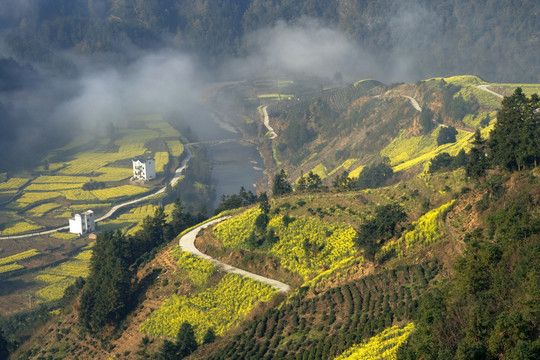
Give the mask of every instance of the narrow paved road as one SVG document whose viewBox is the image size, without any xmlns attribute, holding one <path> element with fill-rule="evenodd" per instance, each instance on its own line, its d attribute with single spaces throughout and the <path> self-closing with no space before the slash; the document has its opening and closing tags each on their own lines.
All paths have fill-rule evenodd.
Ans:
<svg viewBox="0 0 540 360">
<path fill-rule="evenodd" d="M 179 245 L 182 250 L 190 252 L 194 255 L 207 260 L 211 262 L 223 271 L 234 273 L 265 283 L 273 287 L 283 293 L 290 291 L 290 286 L 284 283 L 231 266 L 200 252 L 195 246 L 195 240 L 198 233 L 205 228 L 230 218 L 230 216 L 218 218 L 198 226 L 181 237 L 179 241 Z"/>
<path fill-rule="evenodd" d="M 485 84 L 483 85 L 477 85 L 477 89 L 478 88 L 494 95 L 502 99 L 504 98 L 504 96 L 489 89 L 488 88 L 489 84 Z"/>
<path fill-rule="evenodd" d="M 263 122 L 268 131 L 272 134 L 271 135 L 270 139 L 275 139 L 277 136 L 276 132 L 274 130 L 270 125 L 269 120 L 269 116 L 267 110 L 267 106 L 264 106 L 262 109 L 264 120 L 263 118 Z"/>
<path fill-rule="evenodd" d="M 118 209 L 137 203 L 144 201 L 154 196 L 162 193 L 166 191 L 167 185 L 153 193 L 136 199 L 119 204 L 111 208 L 106 214 L 95 220 L 96 223 L 107 219 L 111 217 Z M 169 185 L 172 187 L 177 183 L 182 173 L 185 169 L 188 163 L 192 157 L 192 154 L 188 146 L 184 146 L 187 153 L 187 157 L 182 161 L 179 168 L 176 169 L 173 178 L 169 181 Z M 9 236 L 5 237 L 0 237 L 0 240 L 7 239 L 17 239 L 50 234 L 58 231 L 65 230 L 69 229 L 69 226 L 64 226 L 49 230 L 26 234 Z"/>
<path fill-rule="evenodd" d="M 401 96 L 406 98 L 409 99 L 410 102 L 413 107 L 419 112 L 423 111 L 422 110 L 422 109 L 417 101 L 417 100 L 412 97 L 404 95 L 401 95 Z"/>
</svg>

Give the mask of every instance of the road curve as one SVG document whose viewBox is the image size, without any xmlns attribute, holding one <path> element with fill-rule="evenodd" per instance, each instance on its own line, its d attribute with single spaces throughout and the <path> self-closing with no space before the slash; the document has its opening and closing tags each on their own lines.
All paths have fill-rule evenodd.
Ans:
<svg viewBox="0 0 540 360">
<path fill-rule="evenodd" d="M 166 191 L 167 185 L 153 193 L 136 199 L 119 204 L 111 208 L 106 214 L 95 220 L 96 223 L 107 219 L 113 215 L 117 210 L 123 207 L 144 201 L 154 196 L 162 193 Z M 192 156 L 191 151 L 188 146 L 184 146 L 187 153 L 187 157 L 182 161 L 179 168 L 176 169 L 173 178 L 169 181 L 169 185 L 172 187 L 177 183 L 182 173 L 185 169 Z M 33 233 L 18 235 L 8 236 L 4 237 L 0 237 L 0 240 L 9 239 L 17 239 L 50 234 L 58 231 L 65 230 L 69 229 L 69 226 L 64 226 L 49 230 Z"/>
<path fill-rule="evenodd" d="M 489 89 L 488 88 L 489 84 L 485 84 L 481 85 L 477 85 L 477 89 L 478 88 L 482 90 L 492 94 L 502 99 L 504 98 L 504 96 Z"/>
<path fill-rule="evenodd" d="M 271 134 L 270 139 L 275 139 L 277 136 L 276 132 L 274 130 L 270 125 L 269 120 L 269 116 L 267 110 L 267 106 L 264 106 L 262 109 L 264 120 L 263 118 L 263 122 L 269 133 Z"/>
<path fill-rule="evenodd" d="M 199 251 L 195 246 L 195 240 L 198 233 L 203 229 L 210 226 L 227 219 L 231 216 L 226 216 L 221 218 L 215 219 L 200 225 L 190 231 L 180 238 L 179 245 L 182 250 L 192 253 L 194 255 L 207 260 L 211 262 L 223 271 L 233 273 L 259 281 L 267 284 L 273 287 L 279 291 L 285 293 L 290 291 L 290 286 L 284 283 L 231 266 L 207 255 Z"/>
<path fill-rule="evenodd" d="M 401 95 L 401 96 L 406 98 L 409 99 L 410 102 L 413 107 L 419 112 L 423 111 L 417 100 L 412 97 L 404 95 Z"/>
</svg>

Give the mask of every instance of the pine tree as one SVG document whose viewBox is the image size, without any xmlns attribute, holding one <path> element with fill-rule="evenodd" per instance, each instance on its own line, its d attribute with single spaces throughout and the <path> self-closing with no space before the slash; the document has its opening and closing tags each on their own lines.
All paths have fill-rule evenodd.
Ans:
<svg viewBox="0 0 540 360">
<path fill-rule="evenodd" d="M 130 298 L 132 274 L 129 269 L 129 263 L 127 259 L 129 251 L 125 237 L 119 231 L 115 232 L 108 231 L 99 235 L 93 251 L 90 274 L 82 293 L 79 317 L 81 324 L 90 330 L 97 333 L 101 331 L 106 324 L 117 324 L 122 318 L 125 313 Z"/>
<path fill-rule="evenodd" d="M 422 129 L 422 133 L 425 134 L 429 133 L 433 128 L 434 127 L 433 118 L 433 113 L 428 107 L 424 106 L 420 114 L 419 122 Z"/>
<path fill-rule="evenodd" d="M 197 349 L 198 345 L 197 343 L 192 325 L 188 322 L 184 322 L 181 326 L 178 333 L 177 338 L 177 355 L 181 358 L 188 356 Z"/>
<path fill-rule="evenodd" d="M 214 342 L 216 337 L 215 333 L 212 327 L 209 327 L 203 338 L 203 344 L 208 344 Z"/>
<path fill-rule="evenodd" d="M 7 359 L 9 355 L 9 345 L 8 341 L 4 338 L 2 331 L 0 329 L 0 359 Z"/>
<path fill-rule="evenodd" d="M 290 183 L 287 180 L 287 175 L 283 169 L 281 169 L 279 173 L 275 174 L 273 181 L 272 193 L 276 196 L 287 194 L 292 192 L 292 188 Z"/>
<path fill-rule="evenodd" d="M 466 167 L 466 175 L 472 178 L 477 179 L 481 177 L 485 174 L 488 164 L 486 156 L 486 142 L 482 138 L 481 132 L 478 128 L 475 133 L 474 138 L 472 143 L 473 147 L 471 149 L 468 154 L 468 159 Z"/>
<path fill-rule="evenodd" d="M 299 179 L 297 184 L 296 191 L 301 192 L 302 192 L 306 191 L 307 187 L 307 181 L 303 173 L 302 173 Z"/>
<path fill-rule="evenodd" d="M 540 100 L 536 94 L 532 95 L 529 100 L 520 88 L 518 87 L 511 96 L 503 98 L 502 107 L 497 116 L 497 122 L 493 130 L 490 134 L 489 148 L 491 161 L 494 165 L 498 165 L 509 171 L 520 170 L 526 167 L 537 166 L 540 156 L 540 109 Z"/>
</svg>

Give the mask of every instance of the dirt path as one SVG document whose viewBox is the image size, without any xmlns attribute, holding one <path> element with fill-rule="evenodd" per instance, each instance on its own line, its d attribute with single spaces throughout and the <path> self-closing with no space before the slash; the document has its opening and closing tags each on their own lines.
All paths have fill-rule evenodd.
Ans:
<svg viewBox="0 0 540 360">
<path fill-rule="evenodd" d="M 218 267 L 220 270 L 237 274 L 265 283 L 273 287 L 283 293 L 290 291 L 290 286 L 284 283 L 231 266 L 200 252 L 195 246 L 195 240 L 197 235 L 202 229 L 227 219 L 231 216 L 228 216 L 213 220 L 198 226 L 184 235 L 179 241 L 179 245 L 182 250 L 187 251 L 197 256 L 208 260 Z"/>
<path fill-rule="evenodd" d="M 134 204 L 144 201 L 154 196 L 162 193 L 166 191 L 167 185 L 153 193 L 136 199 L 119 204 L 111 208 L 106 214 L 99 218 L 95 220 L 96 223 L 107 219 L 111 217 L 118 209 Z M 173 178 L 169 182 L 170 187 L 174 187 L 178 181 L 182 173 L 185 169 L 188 163 L 192 157 L 191 151 L 188 146 L 184 146 L 187 153 L 187 157 L 182 161 L 179 168 L 176 169 Z M 69 229 L 69 226 L 64 226 L 49 230 L 33 233 L 3 237 L 0 237 L 0 240 L 7 239 L 17 239 L 49 234 L 63 230 Z"/>
</svg>

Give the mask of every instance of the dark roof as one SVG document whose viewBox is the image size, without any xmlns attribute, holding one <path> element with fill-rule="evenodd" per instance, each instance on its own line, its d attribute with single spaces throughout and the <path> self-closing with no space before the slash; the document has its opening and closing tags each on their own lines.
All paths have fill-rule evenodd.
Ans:
<svg viewBox="0 0 540 360">
<path fill-rule="evenodd" d="M 147 160 L 155 160 L 151 157 L 146 157 L 146 158 L 142 156 L 137 156 L 133 158 L 132 161 L 138 161 L 145 162 Z"/>
</svg>

